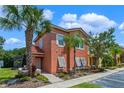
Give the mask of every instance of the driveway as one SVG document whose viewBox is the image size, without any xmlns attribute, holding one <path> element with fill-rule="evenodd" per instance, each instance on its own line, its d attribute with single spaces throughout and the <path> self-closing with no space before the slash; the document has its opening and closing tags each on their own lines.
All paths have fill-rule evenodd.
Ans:
<svg viewBox="0 0 124 93">
<path fill-rule="evenodd" d="M 114 73 L 110 75 L 104 77 L 93 81 L 91 83 L 97 84 L 103 86 L 103 87 L 112 88 L 124 88 L 124 71 L 121 71 Z"/>
</svg>

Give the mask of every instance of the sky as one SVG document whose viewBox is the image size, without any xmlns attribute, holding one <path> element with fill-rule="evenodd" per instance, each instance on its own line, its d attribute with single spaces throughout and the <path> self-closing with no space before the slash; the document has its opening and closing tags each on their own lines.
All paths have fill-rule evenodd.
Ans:
<svg viewBox="0 0 124 93">
<path fill-rule="evenodd" d="M 115 33 L 114 33 L 116 41 L 119 45 L 124 46 L 124 14 L 123 9 L 124 11 L 124 6 L 109 6 L 95 5 L 97 6 L 89 5 L 77 5 L 69 6 L 71 5 L 57 6 L 48 6 L 42 5 L 44 6 L 36 6 L 40 9 L 44 9 L 44 18 L 49 20 L 54 24 L 60 26 L 64 28 L 69 28 L 82 27 L 88 34 L 90 31 L 94 33 L 99 33 L 105 31 L 110 28 L 113 27 L 115 28 Z M 16 48 L 20 48 L 25 46 L 25 35 L 23 30 L 21 31 L 6 31 L 0 30 L 0 36 L 4 37 L 6 40 L 4 47 L 4 49 L 9 50 Z M 0 9 L 0 16 L 3 16 L 3 14 Z"/>
</svg>

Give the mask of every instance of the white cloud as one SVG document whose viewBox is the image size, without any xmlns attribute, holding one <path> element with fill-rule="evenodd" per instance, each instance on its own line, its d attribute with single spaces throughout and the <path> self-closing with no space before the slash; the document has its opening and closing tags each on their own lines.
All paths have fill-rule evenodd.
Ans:
<svg viewBox="0 0 124 93">
<path fill-rule="evenodd" d="M 120 30 L 124 30 L 124 21 L 119 27 Z"/>
<path fill-rule="evenodd" d="M 122 31 L 119 32 L 122 34 L 124 34 L 124 22 L 122 22 L 118 28 Z"/>
<path fill-rule="evenodd" d="M 117 23 L 115 21 L 111 20 L 105 16 L 103 15 L 99 15 L 95 13 L 89 13 L 85 14 L 82 14 L 78 19 L 76 14 L 64 14 L 62 17 L 62 21 L 61 19 L 60 26 L 61 26 L 65 28 L 70 28 L 81 27 L 87 32 L 91 31 L 97 33 L 107 30 L 109 28 L 118 26 L 117 25 Z"/>
<path fill-rule="evenodd" d="M 64 14 L 62 17 L 62 21 L 67 22 L 76 22 L 77 20 L 77 15 L 76 14 L 72 14 L 68 13 L 69 14 Z"/>
<path fill-rule="evenodd" d="M 12 44 L 10 45 L 15 44 L 24 44 L 24 41 L 22 41 L 16 38 L 10 38 L 6 40 L 5 43 L 7 45 L 9 45 Z"/>
<path fill-rule="evenodd" d="M 48 20 L 52 20 L 53 16 L 54 13 L 50 10 L 46 9 L 43 11 L 43 14 L 44 18 Z"/>
<path fill-rule="evenodd" d="M 77 18 L 77 14 L 73 14 L 67 13 L 69 14 L 64 14 L 62 17 L 62 19 L 60 25 L 61 26 L 65 28 L 71 28 L 80 27 L 80 23 L 79 25 Z"/>
</svg>

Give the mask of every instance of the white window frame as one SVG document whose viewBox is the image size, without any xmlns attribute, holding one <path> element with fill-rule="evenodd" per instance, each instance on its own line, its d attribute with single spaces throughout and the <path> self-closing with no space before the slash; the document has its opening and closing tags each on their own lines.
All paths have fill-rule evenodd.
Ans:
<svg viewBox="0 0 124 93">
<path fill-rule="evenodd" d="M 64 45 L 60 45 L 58 42 L 58 38 L 59 36 L 63 36 L 64 38 L 64 35 L 60 34 L 56 34 L 56 43 L 58 46 L 59 47 L 64 47 L 65 46 L 65 42 L 64 41 Z"/>
<path fill-rule="evenodd" d="M 83 48 L 79 47 L 76 47 L 76 49 L 84 50 L 84 46 L 85 44 L 83 41 Z M 84 38 L 82 38 L 83 40 L 84 41 Z"/>
<path fill-rule="evenodd" d="M 42 39 L 41 37 L 38 45 L 40 49 L 43 48 L 43 37 Z M 41 44 L 42 42 L 42 46 Z"/>
<path fill-rule="evenodd" d="M 66 61 L 64 56 L 58 56 L 58 63 L 59 61 L 58 65 L 59 63 L 59 68 L 66 68 Z M 63 58 L 64 60 L 64 65 L 61 67 L 60 65 L 61 63 L 60 58 Z M 63 63 L 62 62 L 62 64 L 63 64 Z"/>
</svg>

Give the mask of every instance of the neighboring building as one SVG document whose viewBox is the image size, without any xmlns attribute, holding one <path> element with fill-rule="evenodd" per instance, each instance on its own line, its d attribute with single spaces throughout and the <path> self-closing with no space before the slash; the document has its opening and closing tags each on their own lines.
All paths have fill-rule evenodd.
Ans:
<svg viewBox="0 0 124 93">
<path fill-rule="evenodd" d="M 79 67 L 84 67 L 88 66 L 88 47 L 87 43 L 88 35 L 84 30 L 80 28 L 66 29 L 62 28 L 58 26 L 52 25 L 52 31 L 43 36 L 43 38 L 42 38 L 39 36 L 37 36 L 35 40 L 35 44 L 32 47 L 32 62 L 37 68 L 42 70 L 42 71 L 54 74 L 57 72 L 61 71 L 59 70 L 69 71 L 73 69 L 74 67 L 74 55 L 73 48 L 71 49 L 70 54 L 70 62 L 67 62 L 67 51 L 65 47 L 64 36 L 66 35 L 79 33 L 83 39 L 84 41 L 82 45 L 77 46 L 76 55 L 76 66 Z"/>
<path fill-rule="evenodd" d="M 4 64 L 3 60 L 0 60 L 0 68 L 4 66 Z"/>
</svg>

